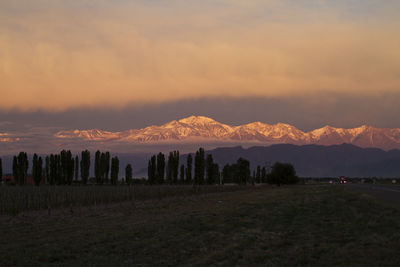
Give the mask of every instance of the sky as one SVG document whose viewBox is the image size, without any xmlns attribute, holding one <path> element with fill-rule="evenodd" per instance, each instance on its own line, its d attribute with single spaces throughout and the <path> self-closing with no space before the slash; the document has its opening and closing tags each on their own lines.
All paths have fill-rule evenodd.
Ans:
<svg viewBox="0 0 400 267">
<path fill-rule="evenodd" d="M 1 0 L 0 5 L 0 132 L 35 131 L 40 128 L 53 129 L 89 129 L 122 130 L 163 123 L 191 115 L 206 115 L 225 123 L 236 125 L 253 121 L 290 123 L 303 130 L 309 130 L 327 125 L 339 127 L 355 127 L 365 124 L 381 127 L 400 127 L 400 36 L 398 32 L 400 25 L 400 1 L 396 0 L 263 0 L 205 0 L 201 1 L 187 0 L 116 0 L 112 1 L 98 0 Z"/>
</svg>

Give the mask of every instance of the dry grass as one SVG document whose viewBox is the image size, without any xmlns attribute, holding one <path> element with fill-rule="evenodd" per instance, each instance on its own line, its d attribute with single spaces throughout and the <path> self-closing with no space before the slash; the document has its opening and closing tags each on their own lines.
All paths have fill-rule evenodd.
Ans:
<svg viewBox="0 0 400 267">
<path fill-rule="evenodd" d="M 152 199 L 159 199 L 176 196 L 185 196 L 208 193 L 215 193 L 227 191 L 234 191 L 246 189 L 244 186 L 202 186 L 180 185 L 170 186 L 166 185 L 158 186 L 104 186 L 95 185 L 91 186 L 42 186 L 38 187 L 32 186 L 0 186 L 0 214 L 16 215 L 22 212 L 67 207 L 72 208 L 86 206 L 94 206 L 126 201 L 132 201 Z"/>
<path fill-rule="evenodd" d="M 400 266 L 400 211 L 377 202 L 369 196 L 351 192 L 340 186 L 293 186 L 289 187 L 267 187 L 244 191 L 185 196 L 136 202 L 129 202 L 79 209 L 71 213 L 66 209 L 48 216 L 40 212 L 16 216 L 2 216 L 0 232 L 0 260 L 2 265 L 11 266 L 15 265 L 110 266 L 128 265 L 145 266 L 174 266 L 179 265 L 202 266 L 208 265 L 233 266 L 350 266 Z"/>
</svg>

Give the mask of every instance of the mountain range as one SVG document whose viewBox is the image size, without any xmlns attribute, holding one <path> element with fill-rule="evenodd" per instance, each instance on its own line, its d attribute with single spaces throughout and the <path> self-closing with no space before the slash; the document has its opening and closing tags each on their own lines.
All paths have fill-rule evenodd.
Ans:
<svg viewBox="0 0 400 267">
<path fill-rule="evenodd" d="M 259 122 L 254 122 L 242 125 L 234 126 L 218 122 L 210 118 L 202 116 L 191 116 L 178 120 L 174 120 L 159 126 L 150 126 L 140 129 L 133 129 L 117 132 L 105 131 L 97 129 L 83 130 L 70 130 L 57 132 L 54 136 L 59 139 L 79 140 L 105 142 L 142 143 L 150 144 L 155 143 L 191 143 L 224 142 L 243 144 L 248 143 L 259 143 L 260 145 L 283 144 L 307 145 L 312 144 L 329 146 L 346 143 L 355 145 L 363 148 L 372 147 L 380 148 L 385 150 L 396 149 L 400 149 L 400 128 L 377 128 L 365 125 L 355 128 L 347 129 L 328 126 L 307 132 L 305 132 L 291 125 L 283 123 L 271 124 Z"/>
</svg>

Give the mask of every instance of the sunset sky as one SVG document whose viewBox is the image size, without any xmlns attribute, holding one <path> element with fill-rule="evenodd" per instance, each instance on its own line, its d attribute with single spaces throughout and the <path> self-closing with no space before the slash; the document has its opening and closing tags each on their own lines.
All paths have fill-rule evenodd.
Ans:
<svg viewBox="0 0 400 267">
<path fill-rule="evenodd" d="M 368 123 L 380 127 L 400 127 L 400 18 L 400 0 L 356 0 L 279 0 L 252 1 L 236 0 L 170 0 L 112 1 L 98 0 L 72 1 L 50 0 L 2 0 L 0 6 L 0 132 L 34 126 L 78 128 L 126 129 L 161 123 L 193 114 L 209 116 L 226 123 L 237 124 L 258 120 L 269 123 L 288 122 L 305 131 L 328 124 L 341 127 L 353 127 Z"/>
</svg>

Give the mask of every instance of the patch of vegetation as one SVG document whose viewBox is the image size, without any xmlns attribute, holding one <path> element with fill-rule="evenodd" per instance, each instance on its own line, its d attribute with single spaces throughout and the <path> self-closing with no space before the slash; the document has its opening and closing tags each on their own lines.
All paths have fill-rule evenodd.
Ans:
<svg viewBox="0 0 400 267">
<path fill-rule="evenodd" d="M 58 186 L 49 186 L 43 185 L 39 187 L 31 186 L 0 186 L 0 214 L 9 214 L 16 215 L 25 211 L 48 209 L 51 213 L 51 209 L 67 207 L 71 209 L 84 206 L 95 206 L 105 204 L 127 201 L 138 201 L 152 199 L 162 199 L 167 197 L 180 196 L 186 196 L 200 194 L 242 190 L 246 189 L 249 187 L 237 186 L 210 186 L 206 185 L 202 186 L 178 185 L 168 186 L 170 185 L 156 185 L 150 186 L 142 185 L 128 186 L 124 185 L 112 186 L 101 185 L 83 186 L 70 186 L 66 185 Z"/>
<path fill-rule="evenodd" d="M 207 265 L 238 266 L 258 265 L 263 266 L 399 266 L 400 260 L 398 252 L 400 248 L 400 211 L 377 202 L 369 196 L 350 191 L 343 186 L 306 186 L 256 187 L 252 190 L 195 196 L 185 196 L 157 201 L 118 204 L 113 206 L 87 210 L 70 214 L 44 216 L 39 214 L 13 217 L 0 217 L 2 226 L 0 230 L 0 262 L 5 266 L 26 265 L 81 265 L 114 266 L 120 265 L 157 266 L 164 265 L 173 266 L 180 265 L 203 266 Z"/>
<path fill-rule="evenodd" d="M 271 184 L 276 184 L 279 186 L 282 184 L 295 184 L 299 182 L 299 178 L 296 174 L 296 172 L 293 165 L 289 163 L 283 163 L 277 162 L 272 166 L 271 173 L 267 175 L 267 182 Z"/>
</svg>

